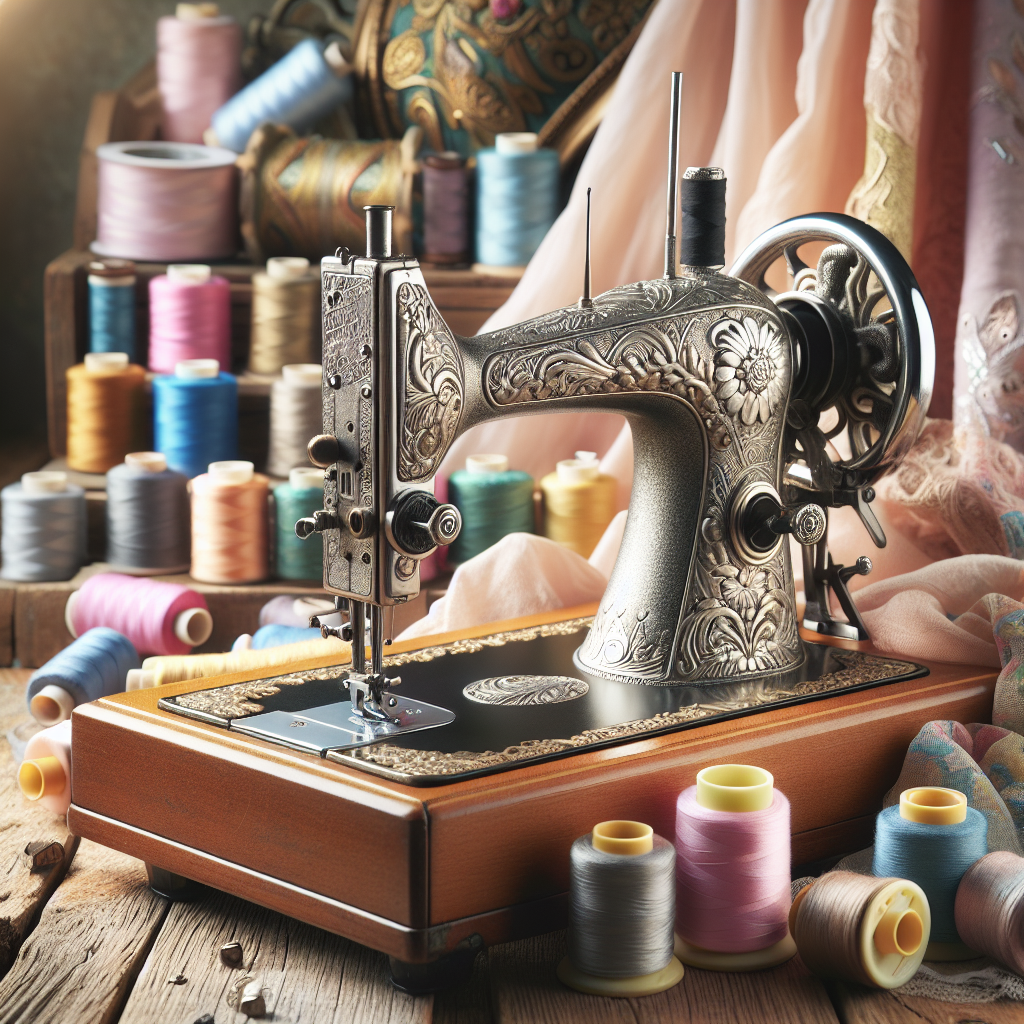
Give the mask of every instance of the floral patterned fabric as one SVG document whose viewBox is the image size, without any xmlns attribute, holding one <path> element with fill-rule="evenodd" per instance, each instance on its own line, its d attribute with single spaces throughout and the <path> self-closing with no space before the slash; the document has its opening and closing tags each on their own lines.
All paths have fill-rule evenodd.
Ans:
<svg viewBox="0 0 1024 1024">
<path fill-rule="evenodd" d="M 990 593 L 979 602 L 979 608 L 988 612 L 1002 668 L 996 684 L 992 724 L 963 724 L 952 721 L 935 721 L 924 725 L 910 746 L 898 781 L 885 797 L 884 806 L 896 805 L 903 790 L 916 786 L 942 786 L 964 792 L 970 805 L 984 814 L 988 821 L 988 850 L 1002 850 L 1024 855 L 1024 605 L 1006 596 Z"/>
</svg>

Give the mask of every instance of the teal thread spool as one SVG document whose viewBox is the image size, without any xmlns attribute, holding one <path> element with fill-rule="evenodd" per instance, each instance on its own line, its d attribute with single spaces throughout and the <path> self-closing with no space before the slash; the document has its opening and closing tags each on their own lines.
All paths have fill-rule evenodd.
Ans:
<svg viewBox="0 0 1024 1024">
<path fill-rule="evenodd" d="M 90 352 L 122 352 L 127 354 L 130 361 L 135 361 L 135 297 L 136 285 L 135 264 L 129 260 L 106 258 L 89 263 L 87 281 L 89 304 Z"/>
<path fill-rule="evenodd" d="M 321 579 L 323 572 L 323 547 L 321 535 L 317 532 L 304 541 L 295 536 L 294 525 L 298 519 L 309 517 L 323 506 L 323 471 L 315 468 L 298 468 L 290 470 L 288 482 L 278 485 L 274 490 L 276 513 L 276 550 L 275 571 L 278 578 L 296 580 Z"/>
<path fill-rule="evenodd" d="M 467 458 L 466 469 L 455 471 L 449 479 L 449 501 L 456 505 L 462 515 L 463 525 L 458 538 L 449 548 L 448 560 L 455 563 L 464 562 L 485 550 L 508 534 L 515 532 L 534 533 L 533 478 L 524 471 L 508 470 L 508 458 L 502 455 L 475 455 Z"/>
<path fill-rule="evenodd" d="M 931 960 L 961 960 L 978 956 L 962 942 L 955 923 L 955 900 L 960 881 L 968 868 L 987 853 L 987 820 L 980 812 L 967 806 L 966 797 L 958 791 L 939 787 L 921 787 L 903 791 L 899 805 L 884 809 L 877 817 L 872 871 L 875 876 L 903 878 L 915 882 L 926 893 L 932 916 L 931 938 L 925 958 Z"/>
</svg>

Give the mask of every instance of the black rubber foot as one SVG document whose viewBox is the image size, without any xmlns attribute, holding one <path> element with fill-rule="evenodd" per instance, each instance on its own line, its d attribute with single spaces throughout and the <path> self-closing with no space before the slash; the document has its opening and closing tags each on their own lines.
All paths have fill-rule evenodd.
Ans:
<svg viewBox="0 0 1024 1024">
<path fill-rule="evenodd" d="M 431 994 L 469 981 L 476 957 L 485 947 L 480 935 L 473 935 L 453 951 L 437 960 L 426 963 L 408 963 L 389 956 L 390 977 L 392 984 L 401 991 L 413 995 Z"/>
<path fill-rule="evenodd" d="M 177 902 L 192 902 L 205 896 L 208 890 L 206 886 L 148 863 L 145 864 L 150 888 L 156 894 Z"/>
</svg>

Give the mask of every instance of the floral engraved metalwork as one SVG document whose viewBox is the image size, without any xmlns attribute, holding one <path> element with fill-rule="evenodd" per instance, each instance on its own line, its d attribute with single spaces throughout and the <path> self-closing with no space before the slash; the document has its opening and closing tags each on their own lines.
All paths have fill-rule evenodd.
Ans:
<svg viewBox="0 0 1024 1024">
<path fill-rule="evenodd" d="M 345 752 L 338 760 L 358 762 L 391 773 L 423 777 L 451 776 L 508 766 L 547 756 L 584 749 L 595 744 L 628 739 L 724 715 L 770 707 L 783 701 L 814 697 L 914 672 L 919 667 L 911 663 L 881 658 L 854 651 L 836 651 L 832 654 L 842 667 L 815 680 L 797 684 L 789 688 L 742 693 L 730 700 L 686 706 L 648 718 L 585 731 L 564 739 L 528 740 L 500 751 L 444 751 L 407 749 L 393 744 L 381 743 Z"/>
<path fill-rule="evenodd" d="M 484 365 L 484 395 L 499 409 L 530 403 L 658 392 L 676 397 L 696 415 L 707 438 L 704 497 L 699 519 L 703 536 L 695 544 L 692 570 L 680 614 L 670 622 L 654 608 L 631 605 L 632 587 L 611 583 L 579 659 L 586 670 L 626 681 L 667 684 L 676 681 L 708 681 L 750 673 L 775 673 L 797 667 L 802 661 L 786 545 L 757 567 L 749 566 L 724 537 L 732 496 L 742 486 L 759 482 L 775 487 L 792 373 L 790 339 L 775 313 L 733 280 L 711 273 L 618 287 L 595 299 L 593 307 L 560 310 L 502 333 L 503 345 Z M 698 487 L 702 467 L 689 467 Z M 615 406 L 624 409 L 627 403 L 617 396 Z"/>
<path fill-rule="evenodd" d="M 778 329 L 769 321 L 761 323 L 748 315 L 741 320 L 726 318 L 712 328 L 711 339 L 715 347 L 715 391 L 718 401 L 723 404 L 727 414 L 739 417 L 743 424 L 750 426 L 757 420 L 765 424 L 779 407 L 785 403 L 788 380 L 784 373 L 783 339 Z"/>
<path fill-rule="evenodd" d="M 173 700 L 181 708 L 229 719 L 241 718 L 262 713 L 264 708 L 257 700 L 278 694 L 282 686 L 291 686 L 303 684 L 309 676 L 283 676 L 272 679 L 248 681 L 182 695 Z"/>
<path fill-rule="evenodd" d="M 406 372 L 398 471 L 399 478 L 404 481 L 418 481 L 431 478 L 457 434 L 463 410 L 465 388 L 463 363 L 457 344 L 443 323 L 424 287 L 404 282 L 398 287 L 397 304 L 400 338 L 400 351 L 404 351 Z"/>
<path fill-rule="evenodd" d="M 589 691 L 589 683 L 577 678 L 561 676 L 511 675 L 480 680 L 464 687 L 463 694 L 467 699 L 480 703 L 503 706 L 543 705 L 573 700 L 583 696 Z"/>
</svg>

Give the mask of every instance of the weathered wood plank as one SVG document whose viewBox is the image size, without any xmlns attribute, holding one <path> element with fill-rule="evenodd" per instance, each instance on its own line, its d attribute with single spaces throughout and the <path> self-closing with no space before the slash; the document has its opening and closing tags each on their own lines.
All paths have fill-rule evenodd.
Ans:
<svg viewBox="0 0 1024 1024">
<path fill-rule="evenodd" d="M 10 966 L 43 905 L 63 878 L 74 855 L 78 841 L 70 835 L 63 819 L 26 800 L 17 785 L 13 756 L 6 738 L 7 731 L 20 721 L 28 718 L 25 706 L 24 691 L 29 672 L 15 669 L 0 669 L 0 977 Z M 55 839 L 63 845 L 65 853 L 62 862 L 45 871 L 31 873 L 23 858 L 25 848 L 29 843 Z"/>
<path fill-rule="evenodd" d="M 151 892 L 141 862 L 84 840 L 69 873 L 46 905 L 35 929 L 24 943 L 13 966 L 0 985 L 0 1024 L 111 1024 L 116 1021 L 125 998 L 166 913 L 167 901 Z"/>
<path fill-rule="evenodd" d="M 594 1024 L 750 1024 L 836 1024 L 837 1019 L 823 986 L 796 959 L 776 970 L 742 974 L 723 974 L 687 968 L 682 982 L 667 992 L 635 999 L 614 999 L 584 995 L 561 986 L 554 971 L 567 949 L 565 932 L 559 932 L 490 950 L 490 977 L 497 1024 L 564 1024 L 568 1021 Z"/>
<path fill-rule="evenodd" d="M 903 995 L 899 991 L 885 992 L 871 990 L 859 985 L 837 982 L 829 984 L 829 991 L 842 1024 L 1020 1024 L 1024 1019 L 1024 1004 L 1005 1000 L 987 1003 L 957 1004 Z"/>
<path fill-rule="evenodd" d="M 238 941 L 244 947 L 243 970 L 265 985 L 268 1016 L 285 1024 L 431 1024 L 431 998 L 412 998 L 395 990 L 387 979 L 386 959 L 382 954 L 233 897 L 212 893 L 207 899 L 173 905 L 120 1018 L 120 1024 L 150 1024 L 154 1021 L 191 1021 L 206 1013 L 214 1016 L 218 1024 L 239 1024 L 246 1018 L 229 1007 L 226 1000 L 233 983 L 244 974 L 220 962 L 219 949 L 225 943 Z M 188 980 L 181 985 L 169 984 L 167 980 L 181 974 Z"/>
</svg>

